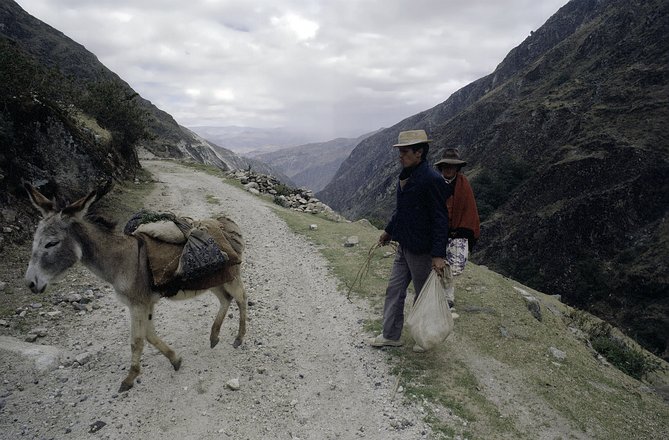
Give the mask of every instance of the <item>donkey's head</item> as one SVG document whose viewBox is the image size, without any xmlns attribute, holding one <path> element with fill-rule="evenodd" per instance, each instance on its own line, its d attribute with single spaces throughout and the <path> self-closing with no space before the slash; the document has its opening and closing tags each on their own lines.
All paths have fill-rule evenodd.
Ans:
<svg viewBox="0 0 669 440">
<path fill-rule="evenodd" d="M 49 200 L 31 185 L 26 183 L 24 186 L 33 205 L 41 212 L 42 216 L 35 233 L 32 248 L 31 257 L 25 277 L 26 283 L 33 293 L 42 293 L 50 281 L 63 274 L 65 270 L 72 266 L 82 258 L 82 245 L 78 242 L 73 225 L 77 222 L 82 221 L 91 205 L 98 200 L 110 189 L 110 185 L 91 192 L 87 195 L 62 209 L 58 209 L 53 201 Z"/>
</svg>

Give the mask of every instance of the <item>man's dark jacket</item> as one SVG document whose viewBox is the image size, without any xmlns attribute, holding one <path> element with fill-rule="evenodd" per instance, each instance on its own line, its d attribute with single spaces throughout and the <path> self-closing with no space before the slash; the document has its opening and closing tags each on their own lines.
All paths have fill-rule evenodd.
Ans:
<svg viewBox="0 0 669 440">
<path fill-rule="evenodd" d="M 402 189 L 398 181 L 396 208 L 385 230 L 390 235 L 392 240 L 399 242 L 402 247 L 413 253 L 422 254 L 430 253 L 432 257 L 445 257 L 448 238 L 448 213 L 445 201 L 451 194 L 442 176 L 429 166 L 428 161 L 423 161 L 413 169 L 407 182 Z"/>
</svg>

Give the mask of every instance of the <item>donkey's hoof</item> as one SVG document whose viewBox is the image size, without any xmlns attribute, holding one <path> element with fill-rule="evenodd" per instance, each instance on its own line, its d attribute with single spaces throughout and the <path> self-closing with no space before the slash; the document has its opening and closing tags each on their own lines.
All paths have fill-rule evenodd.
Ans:
<svg viewBox="0 0 669 440">
<path fill-rule="evenodd" d="M 173 361 L 172 364 L 175 371 L 177 371 L 180 369 L 182 361 L 182 359 L 183 358 L 179 357 Z"/>
<path fill-rule="evenodd" d="M 121 386 L 119 388 L 118 392 L 121 393 L 126 392 L 132 388 L 133 387 L 133 383 L 127 384 L 129 383 L 122 382 Z"/>
<path fill-rule="evenodd" d="M 233 347 L 236 348 L 237 348 L 242 344 L 242 340 L 238 338 L 233 342 Z"/>
<path fill-rule="evenodd" d="M 213 348 L 218 344 L 219 340 L 220 339 L 214 339 L 216 340 L 211 340 L 210 343 L 210 347 Z"/>
</svg>

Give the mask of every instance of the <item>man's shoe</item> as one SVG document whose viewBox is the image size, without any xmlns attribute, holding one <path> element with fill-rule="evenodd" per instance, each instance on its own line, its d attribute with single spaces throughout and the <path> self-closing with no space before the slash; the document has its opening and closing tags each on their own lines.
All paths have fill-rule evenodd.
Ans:
<svg viewBox="0 0 669 440">
<path fill-rule="evenodd" d="M 376 337 L 369 340 L 369 344 L 372 346 L 377 347 L 391 346 L 392 347 L 399 347 L 404 344 L 399 340 L 392 340 L 384 338 L 382 334 L 381 334 Z"/>
<path fill-rule="evenodd" d="M 424 353 L 426 350 L 424 348 L 417 344 L 415 344 L 412 349 L 413 352 L 420 353 Z"/>
</svg>

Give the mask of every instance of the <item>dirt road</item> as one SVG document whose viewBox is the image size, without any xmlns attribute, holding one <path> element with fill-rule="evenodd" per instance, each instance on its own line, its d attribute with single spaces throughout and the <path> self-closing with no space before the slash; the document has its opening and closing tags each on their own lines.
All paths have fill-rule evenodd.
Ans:
<svg viewBox="0 0 669 440">
<path fill-rule="evenodd" d="M 25 342 L 4 338 L 0 345 L 16 344 L 14 350 L 0 350 L 3 379 L 0 416 L 0 437 L 4 439 L 28 438 L 177 439 L 416 439 L 433 437 L 422 419 L 422 408 L 403 400 L 402 392 L 394 393 L 396 378 L 391 375 L 383 352 L 367 347 L 361 321 L 370 315 L 364 304 L 350 304 L 328 270 L 325 261 L 310 243 L 290 231 L 265 202 L 212 176 L 163 161 L 146 161 L 144 165 L 160 183 L 146 205 L 149 209 L 170 211 L 195 218 L 226 212 L 240 225 L 248 245 L 242 271 L 250 302 L 248 330 L 244 344 L 236 350 L 232 346 L 238 319 L 236 306 L 232 306 L 221 331 L 221 344 L 210 350 L 208 335 L 218 305 L 214 295 L 207 294 L 185 302 L 161 301 L 154 318 L 157 331 L 184 358 L 181 370 L 175 373 L 166 359 L 148 343 L 144 352 L 140 380 L 128 393 L 116 393 L 130 361 L 129 322 L 125 307 L 117 301 L 110 286 L 97 279 L 84 268 L 74 268 L 62 282 L 50 288 L 60 289 L 62 297 L 79 294 L 94 296 L 93 307 L 65 319 L 50 305 L 43 305 L 46 335 L 26 347 L 41 348 L 43 353 L 27 353 Z M 240 388 L 234 391 L 226 384 L 237 378 Z"/>
</svg>

